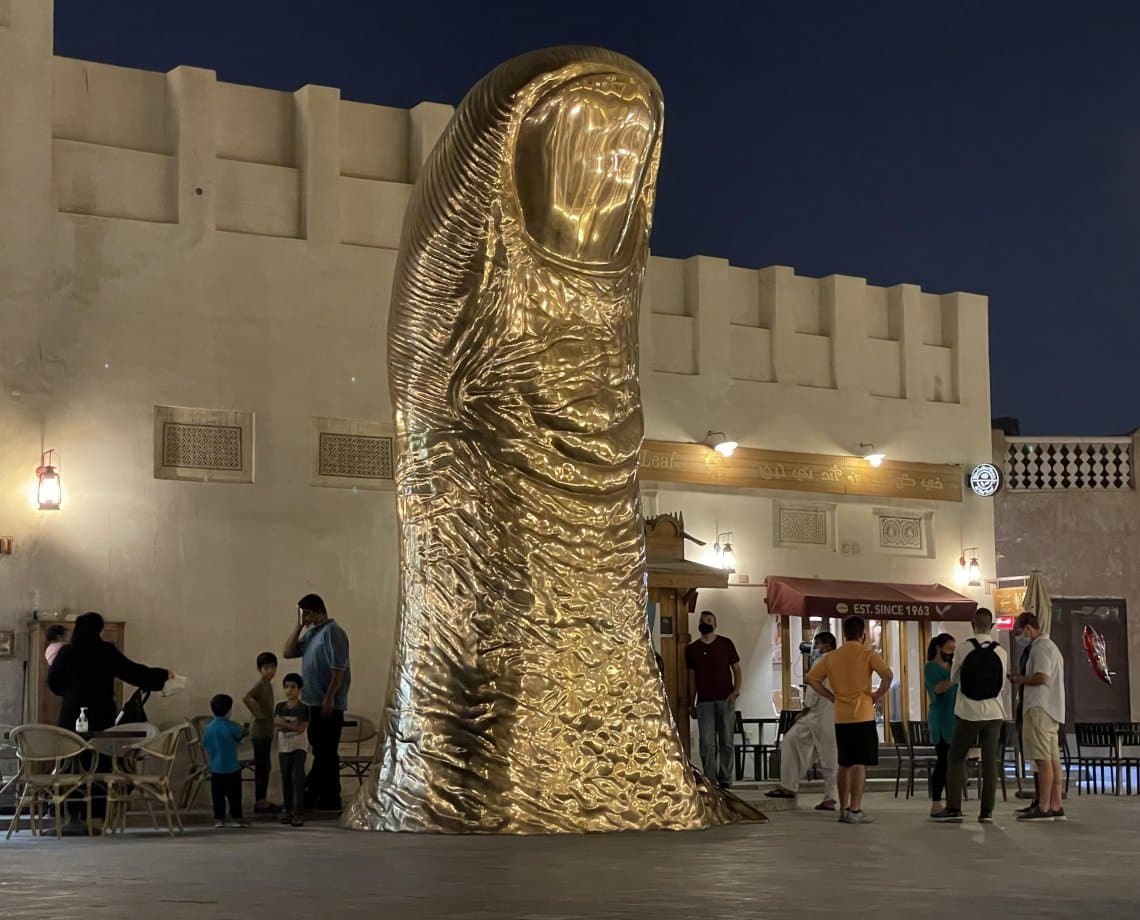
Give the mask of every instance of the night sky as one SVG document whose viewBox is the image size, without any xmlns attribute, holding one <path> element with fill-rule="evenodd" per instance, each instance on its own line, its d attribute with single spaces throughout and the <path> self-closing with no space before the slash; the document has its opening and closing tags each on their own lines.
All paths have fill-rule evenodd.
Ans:
<svg viewBox="0 0 1140 920">
<path fill-rule="evenodd" d="M 595 43 L 632 55 L 656 75 L 666 95 L 666 133 L 652 248 L 660 256 L 715 255 L 747 268 L 786 263 L 804 275 L 852 274 L 882 285 L 911 282 L 936 293 L 962 289 L 990 296 L 993 415 L 1018 415 L 1024 433 L 1039 435 L 1125 434 L 1140 425 L 1135 355 L 1140 322 L 1140 4 L 1058 3 L 893 2 L 605 3 L 388 2 L 373 0 L 56 0 L 56 54 L 162 71 L 184 64 L 216 69 L 219 79 L 287 90 L 309 83 L 340 87 L 345 99 L 407 107 L 424 100 L 455 103 L 484 72 L 515 54 L 554 43 Z"/>
</svg>

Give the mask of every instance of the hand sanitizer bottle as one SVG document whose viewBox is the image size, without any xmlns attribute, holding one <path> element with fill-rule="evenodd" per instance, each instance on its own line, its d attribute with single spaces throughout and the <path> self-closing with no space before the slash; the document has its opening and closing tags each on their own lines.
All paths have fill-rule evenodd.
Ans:
<svg viewBox="0 0 1140 920">
<path fill-rule="evenodd" d="M 87 733 L 89 725 L 87 713 L 87 707 L 81 707 L 80 714 L 75 723 L 75 729 L 76 733 L 80 734 Z"/>
</svg>

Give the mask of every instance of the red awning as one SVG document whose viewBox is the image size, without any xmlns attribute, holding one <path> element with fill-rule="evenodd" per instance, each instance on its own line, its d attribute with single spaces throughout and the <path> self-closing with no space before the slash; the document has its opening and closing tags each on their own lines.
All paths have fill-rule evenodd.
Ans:
<svg viewBox="0 0 1140 920">
<path fill-rule="evenodd" d="M 770 576 L 767 580 L 767 603 L 770 614 L 803 617 L 841 618 L 850 615 L 858 615 L 869 619 L 894 620 L 969 621 L 977 608 L 976 602 L 941 584 L 920 585 Z"/>
</svg>

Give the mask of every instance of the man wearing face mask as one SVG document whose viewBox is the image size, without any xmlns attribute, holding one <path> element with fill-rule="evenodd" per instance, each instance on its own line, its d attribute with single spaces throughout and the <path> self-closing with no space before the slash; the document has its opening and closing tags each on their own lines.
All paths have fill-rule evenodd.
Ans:
<svg viewBox="0 0 1140 920">
<path fill-rule="evenodd" d="M 1025 675 L 1010 675 L 1010 681 L 1023 688 L 1024 711 L 1023 720 L 1023 750 L 1025 758 L 1034 761 L 1039 802 L 1017 815 L 1020 821 L 1062 821 L 1066 819 L 1062 803 L 1063 772 L 1058 733 L 1063 730 L 1065 715 L 1064 662 L 1058 647 L 1040 627 L 1037 616 L 1031 612 L 1022 612 L 1015 622 L 1015 634 L 1019 642 L 1030 641 L 1030 651 Z"/>
<path fill-rule="evenodd" d="M 721 788 L 731 788 L 734 772 L 733 732 L 735 717 L 735 702 L 740 695 L 741 683 L 740 659 L 732 640 L 716 634 L 717 618 L 711 611 L 702 611 L 699 621 L 700 638 L 689 644 L 686 653 L 690 693 L 690 716 L 698 721 L 700 755 L 704 773 L 709 780 L 717 782 Z"/>
<path fill-rule="evenodd" d="M 815 810 L 836 811 L 838 797 L 837 778 L 838 771 L 834 704 L 808 686 L 805 691 L 805 706 L 797 716 L 795 724 L 784 736 L 780 750 L 780 786 L 765 794 L 771 798 L 793 799 L 797 797 L 801 777 L 817 758 L 824 781 L 824 797 Z M 814 667 L 818 660 L 836 649 L 836 638 L 831 632 L 818 632 L 813 640 L 809 666 Z"/>
<path fill-rule="evenodd" d="M 348 637 L 344 629 L 329 617 L 323 600 L 318 594 L 308 594 L 298 602 L 298 620 L 284 647 L 284 658 L 302 658 L 303 695 L 302 702 L 309 707 L 308 738 L 313 754 L 313 762 L 305 784 L 305 800 L 307 807 L 339 812 L 342 806 L 339 770 L 339 747 L 351 678 Z"/>
</svg>

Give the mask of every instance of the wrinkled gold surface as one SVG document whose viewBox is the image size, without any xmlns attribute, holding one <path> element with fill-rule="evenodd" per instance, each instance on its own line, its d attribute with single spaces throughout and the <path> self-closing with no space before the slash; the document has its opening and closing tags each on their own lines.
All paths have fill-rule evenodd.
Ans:
<svg viewBox="0 0 1140 920">
<path fill-rule="evenodd" d="M 704 787 L 684 758 L 652 652 L 647 629 L 643 526 L 638 504 L 637 461 L 643 428 L 637 369 L 637 319 L 661 141 L 663 102 L 655 80 L 635 62 L 601 49 L 562 47 L 524 55 L 493 70 L 466 96 L 428 161 L 406 214 L 389 324 L 389 374 L 396 414 L 398 507 L 401 531 L 399 624 L 378 766 L 343 818 L 349 828 L 412 831 L 527 833 L 699 828 L 733 819 L 731 802 Z"/>
</svg>

